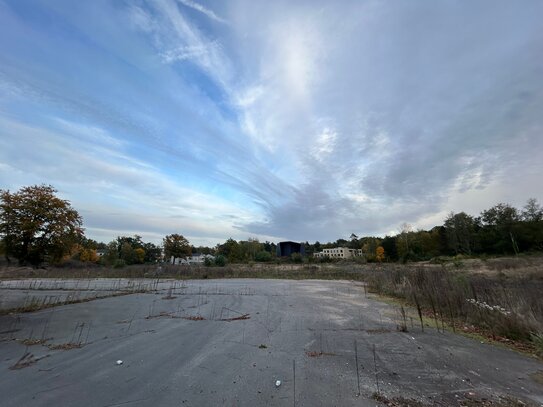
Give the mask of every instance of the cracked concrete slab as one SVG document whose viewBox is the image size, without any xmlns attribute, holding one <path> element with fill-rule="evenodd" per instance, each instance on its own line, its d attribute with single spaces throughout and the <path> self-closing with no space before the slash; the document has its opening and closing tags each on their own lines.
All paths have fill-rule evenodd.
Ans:
<svg viewBox="0 0 543 407">
<path fill-rule="evenodd" d="M 543 404 L 543 385 L 535 379 L 543 369 L 541 362 L 520 354 L 447 332 L 442 333 L 428 327 L 422 332 L 416 325 L 403 332 L 397 332 L 394 307 L 368 295 L 358 283 L 339 281 L 239 280 L 160 281 L 148 292 L 55 307 L 31 313 L 0 316 L 0 388 L 3 406 L 120 406 L 173 405 L 186 406 L 231 405 L 272 406 L 294 405 L 379 406 L 372 396 L 377 390 L 386 398 L 402 397 L 417 400 L 426 405 L 459 405 L 468 397 L 483 400 L 505 395 L 538 405 Z M 95 286 L 103 290 L 126 288 L 128 283 L 101 279 Z M 28 352 L 36 362 L 19 369 L 9 369 Z M 65 288 L 81 289 L 83 283 L 67 280 Z M 57 284 L 49 286 L 56 291 L 63 288 Z"/>
</svg>

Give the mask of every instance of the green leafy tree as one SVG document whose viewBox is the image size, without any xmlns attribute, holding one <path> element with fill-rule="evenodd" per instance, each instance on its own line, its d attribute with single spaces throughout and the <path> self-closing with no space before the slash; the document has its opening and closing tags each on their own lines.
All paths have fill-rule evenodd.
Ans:
<svg viewBox="0 0 543 407">
<path fill-rule="evenodd" d="M 4 245 L 5 256 L 9 260 L 10 256 L 16 258 L 20 264 L 27 264 L 38 265 L 45 261 L 58 262 L 67 254 L 75 243 L 79 241 L 83 234 L 82 219 L 76 210 L 72 208 L 69 201 L 60 199 L 55 195 L 57 191 L 51 185 L 37 185 L 25 187 L 14 193 L 4 190 L 0 190 L 0 236 Z"/>
<path fill-rule="evenodd" d="M 349 247 L 353 249 L 359 249 L 361 245 L 360 244 L 359 239 L 357 235 L 353 233 L 351 233 L 350 238 Z"/>
<path fill-rule="evenodd" d="M 274 256 L 276 252 L 276 244 L 272 242 L 266 241 L 263 243 L 263 247 L 265 251 L 269 252 Z"/>
<path fill-rule="evenodd" d="M 117 249 L 118 253 L 118 258 L 123 261 L 123 264 L 130 265 L 132 264 L 143 263 L 143 260 L 140 260 L 141 255 L 141 251 L 136 252 L 136 250 L 141 249 L 144 251 L 143 247 L 144 243 L 139 235 L 134 235 L 134 237 L 122 236 L 117 237 L 116 244 Z"/>
<path fill-rule="evenodd" d="M 257 253 L 262 250 L 262 245 L 257 238 L 250 238 L 246 241 L 240 241 L 237 243 L 239 247 L 239 252 L 240 252 L 239 256 L 235 255 L 237 260 L 248 261 L 254 260 Z"/>
<path fill-rule="evenodd" d="M 385 258 L 389 261 L 397 261 L 398 259 L 397 244 L 397 238 L 393 236 L 385 236 L 385 238 L 381 241 L 381 245 L 384 249 L 385 253 Z"/>
<path fill-rule="evenodd" d="M 243 254 L 242 249 L 240 245 L 235 239 L 229 238 L 226 242 L 218 247 L 218 253 L 226 257 L 229 263 L 234 263 L 243 261 Z"/>
<path fill-rule="evenodd" d="M 503 253 L 513 252 L 517 254 L 519 250 L 516 233 L 516 225 L 520 220 L 520 216 L 517 209 L 508 204 L 500 203 L 493 207 L 482 212 L 479 220 L 482 225 L 482 229 L 479 234 L 483 245 L 483 249 L 488 252 Z"/>
<path fill-rule="evenodd" d="M 190 256 L 192 252 L 191 246 L 187 239 L 183 236 L 179 234 L 171 234 L 166 236 L 163 240 L 163 244 L 165 259 L 169 260 L 172 256 L 176 258 L 184 258 Z"/>
<path fill-rule="evenodd" d="M 507 227 L 520 220 L 520 218 L 517 209 L 508 204 L 500 203 L 489 209 L 481 212 L 481 219 L 484 224 L 488 226 L 501 227 Z"/>
<path fill-rule="evenodd" d="M 162 251 L 160 247 L 152 243 L 144 243 L 142 249 L 144 249 L 145 253 L 144 262 L 147 263 L 154 263 L 160 260 L 162 255 Z"/>
<path fill-rule="evenodd" d="M 132 264 L 136 263 L 136 258 L 135 251 L 131 244 L 126 241 L 119 245 L 119 258 L 124 261 L 125 264 Z"/>
<path fill-rule="evenodd" d="M 440 255 L 440 235 L 438 229 L 435 228 L 429 231 L 423 231 L 419 232 L 419 237 L 421 253 L 421 257 L 425 259 L 430 259 Z"/>
<path fill-rule="evenodd" d="M 452 211 L 445 220 L 444 225 L 447 235 L 448 248 L 456 254 L 466 254 L 470 255 L 472 252 L 474 244 L 476 222 L 474 218 L 463 212 L 455 214 Z"/>
<path fill-rule="evenodd" d="M 522 251 L 543 251 L 543 208 L 538 203 L 536 199 L 531 198 L 524 207 L 522 213 L 521 212 L 522 221 L 517 224 L 513 233 L 517 236 L 519 246 Z"/>
<path fill-rule="evenodd" d="M 524 209 L 521 214 L 522 220 L 528 222 L 539 222 L 543 220 L 543 208 L 538 203 L 535 198 L 530 198 L 527 203 L 524 207 Z"/>
<path fill-rule="evenodd" d="M 119 259 L 119 252 L 117 246 L 117 241 L 112 241 L 107 245 L 105 253 L 100 260 L 101 263 L 105 265 L 109 265 L 110 266 L 115 264 Z"/>
</svg>

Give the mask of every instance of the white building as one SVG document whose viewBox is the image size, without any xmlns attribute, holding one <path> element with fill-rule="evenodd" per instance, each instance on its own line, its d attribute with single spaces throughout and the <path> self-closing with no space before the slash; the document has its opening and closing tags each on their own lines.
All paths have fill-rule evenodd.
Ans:
<svg viewBox="0 0 543 407">
<path fill-rule="evenodd" d="M 353 249 L 345 247 L 338 247 L 336 248 L 323 249 L 323 251 L 313 254 L 314 257 L 327 257 L 339 259 L 345 259 L 352 258 L 358 256 L 362 256 L 363 254 L 362 249 Z"/>
<path fill-rule="evenodd" d="M 176 265 L 193 265 L 204 264 L 206 259 L 206 258 L 212 261 L 214 261 L 214 256 L 207 254 L 202 254 L 196 253 L 186 258 L 174 258 L 174 256 L 171 256 L 170 263 Z"/>
<path fill-rule="evenodd" d="M 189 257 L 187 260 L 189 264 L 201 264 L 205 263 L 205 260 L 208 259 L 213 262 L 215 257 L 209 254 L 204 254 L 196 253 Z"/>
<path fill-rule="evenodd" d="M 171 256 L 170 261 L 171 264 L 176 265 L 189 265 L 188 261 L 186 259 L 182 258 L 177 258 L 173 256 Z"/>
</svg>

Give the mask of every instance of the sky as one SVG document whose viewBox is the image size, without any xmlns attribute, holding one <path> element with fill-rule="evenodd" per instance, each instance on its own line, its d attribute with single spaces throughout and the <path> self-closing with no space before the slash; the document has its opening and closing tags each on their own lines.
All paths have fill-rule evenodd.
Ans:
<svg viewBox="0 0 543 407">
<path fill-rule="evenodd" d="M 477 214 L 502 201 L 521 208 L 531 196 L 543 202 L 543 1 L 527 1 L 308 1 L 92 0 L 0 0 L 0 189 L 16 190 L 25 185 L 50 184 L 82 215 L 86 236 L 106 243 L 120 235 L 138 235 L 157 244 L 166 234 L 181 233 L 194 245 L 214 245 L 229 239 L 332 241 L 355 234 L 362 236 L 396 234 L 405 221 L 415 229 L 439 226 L 450 211 Z"/>
</svg>

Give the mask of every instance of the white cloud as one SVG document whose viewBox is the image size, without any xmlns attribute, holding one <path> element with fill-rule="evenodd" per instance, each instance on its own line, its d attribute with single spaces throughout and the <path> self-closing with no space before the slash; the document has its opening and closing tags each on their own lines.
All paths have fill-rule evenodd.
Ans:
<svg viewBox="0 0 543 407">
<path fill-rule="evenodd" d="M 180 3 L 186 6 L 198 11 L 202 13 L 213 20 L 214 20 L 221 23 L 227 23 L 227 21 L 217 15 L 214 11 L 207 8 L 198 3 L 194 2 L 190 0 L 178 0 Z"/>
<path fill-rule="evenodd" d="M 336 131 L 327 127 L 322 130 L 322 131 L 318 136 L 312 149 L 312 153 L 314 158 L 322 162 L 324 159 L 334 151 L 338 136 Z"/>
<path fill-rule="evenodd" d="M 188 45 L 165 51 L 161 53 L 162 60 L 167 63 L 169 63 L 186 60 L 200 60 L 207 56 L 211 51 L 211 49 L 217 46 L 216 42 L 204 45 L 203 44 L 193 45 Z"/>
</svg>

